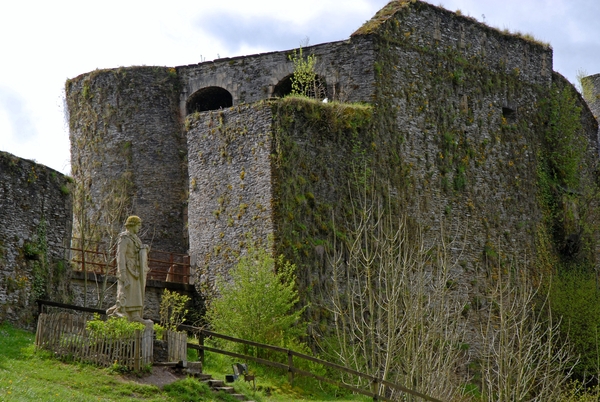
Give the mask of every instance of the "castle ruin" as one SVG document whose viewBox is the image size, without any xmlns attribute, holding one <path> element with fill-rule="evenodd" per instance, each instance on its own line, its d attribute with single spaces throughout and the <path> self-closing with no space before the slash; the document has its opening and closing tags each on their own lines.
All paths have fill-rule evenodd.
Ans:
<svg viewBox="0 0 600 402">
<path fill-rule="evenodd" d="M 512 256 L 545 270 L 542 256 L 592 259 L 596 258 L 598 206 L 593 196 L 597 190 L 598 124 L 587 104 L 566 79 L 552 69 L 552 48 L 534 40 L 498 31 L 469 18 L 420 1 L 395 1 L 387 5 L 346 40 L 307 47 L 303 53 L 317 56 L 315 69 L 329 103 L 284 97 L 291 91 L 290 79 L 295 70 L 288 50 L 176 67 L 135 67 L 93 71 L 67 81 L 66 90 L 70 120 L 72 168 L 75 181 L 83 184 L 90 197 L 89 209 L 100 211 L 110 193 L 128 198 L 128 207 L 152 227 L 143 240 L 154 248 L 191 254 L 197 287 L 229 269 L 250 240 L 266 243 L 272 236 L 274 250 L 297 264 L 301 288 L 310 293 L 328 285 L 326 254 L 334 234 L 344 231 L 350 208 L 349 183 L 356 183 L 356 170 L 365 169 L 378 181 L 374 189 L 399 206 L 433 239 L 444 226 L 449 233 L 462 233 L 464 246 L 455 268 L 469 295 L 479 292 L 473 274 L 484 269 L 486 255 Z M 544 168 L 553 171 L 560 184 L 549 189 L 539 180 Z M 578 154 L 575 168 L 563 169 L 558 156 L 574 151 Z M 559 215 L 548 218 L 543 196 L 551 197 Z M 562 130 L 574 140 L 564 144 L 555 130 Z M 313 318 L 321 319 L 316 304 Z"/>
</svg>

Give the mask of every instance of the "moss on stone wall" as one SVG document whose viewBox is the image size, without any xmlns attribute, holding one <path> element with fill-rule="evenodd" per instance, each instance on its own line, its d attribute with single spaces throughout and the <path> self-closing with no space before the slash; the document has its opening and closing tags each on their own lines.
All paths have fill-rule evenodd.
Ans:
<svg viewBox="0 0 600 402">
<path fill-rule="evenodd" d="M 273 208 L 273 219 L 275 227 L 275 254 L 282 254 L 296 265 L 301 297 L 305 303 L 312 302 L 306 314 L 315 325 L 328 316 L 322 306 L 321 296 L 328 291 L 330 286 L 327 253 L 331 252 L 334 239 L 345 242 L 353 212 L 350 192 L 369 190 L 370 168 L 377 150 L 372 129 L 373 108 L 369 105 L 357 104 L 327 103 L 300 97 L 288 97 L 272 104 L 274 131 L 272 156 Z"/>
<path fill-rule="evenodd" d="M 0 152 L 0 243 L 0 320 L 6 320 L 22 327 L 33 328 L 36 310 L 35 300 L 39 298 L 47 298 L 57 301 L 66 301 L 69 296 L 69 283 L 70 271 L 66 270 L 65 249 L 70 244 L 72 215 L 71 216 L 72 198 L 70 193 L 71 179 L 51 169 L 6 153 Z"/>
<path fill-rule="evenodd" d="M 155 248 L 178 252 L 187 251 L 187 240 L 184 234 L 184 208 L 186 197 L 186 154 L 179 110 L 180 81 L 175 69 L 163 67 L 134 67 L 109 70 L 98 70 L 67 81 L 65 89 L 69 114 L 72 166 L 75 182 L 75 231 L 77 237 L 85 230 L 87 239 L 108 241 L 108 233 L 119 231 L 126 216 L 133 212 L 143 217 L 151 234 L 147 240 L 152 240 Z"/>
</svg>

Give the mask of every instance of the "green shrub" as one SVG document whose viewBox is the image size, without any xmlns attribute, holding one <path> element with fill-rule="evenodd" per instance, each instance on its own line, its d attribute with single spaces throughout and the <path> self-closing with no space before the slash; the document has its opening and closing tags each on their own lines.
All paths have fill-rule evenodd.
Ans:
<svg viewBox="0 0 600 402">
<path fill-rule="evenodd" d="M 185 322 L 185 316 L 189 311 L 184 307 L 190 300 L 189 296 L 180 294 L 175 291 L 171 292 L 167 289 L 164 289 L 161 299 L 160 306 L 160 317 L 162 325 L 168 330 L 172 331 L 176 331 L 179 325 Z"/>
<path fill-rule="evenodd" d="M 579 357 L 579 362 L 574 368 L 574 377 L 581 380 L 589 380 L 589 377 L 593 377 L 597 380 L 600 373 L 599 361 L 600 339 L 600 292 L 597 291 L 595 274 L 587 272 L 575 271 L 561 273 L 553 278 L 550 296 L 552 313 L 562 318 L 561 328 L 563 333 L 567 336 L 576 353 Z"/>
<path fill-rule="evenodd" d="M 266 250 L 250 248 L 248 252 L 229 273 L 231 277 L 230 281 L 221 276 L 217 278 L 216 284 L 220 297 L 210 301 L 207 311 L 207 319 L 214 331 L 235 337 L 261 343 L 296 349 L 304 349 L 298 338 L 304 335 L 306 326 L 300 321 L 304 307 L 296 308 L 299 299 L 295 283 L 296 279 L 294 265 L 284 261 L 282 255 L 276 261 Z M 245 344 L 242 348 L 242 353 L 250 353 L 254 350 Z"/>
<path fill-rule="evenodd" d="M 136 330 L 145 330 L 145 324 L 138 322 L 130 322 L 127 318 L 121 317 L 110 317 L 105 321 L 101 319 L 99 315 L 95 313 L 94 318 L 86 323 L 86 328 L 90 336 L 111 339 L 120 339 L 132 336 Z"/>
</svg>

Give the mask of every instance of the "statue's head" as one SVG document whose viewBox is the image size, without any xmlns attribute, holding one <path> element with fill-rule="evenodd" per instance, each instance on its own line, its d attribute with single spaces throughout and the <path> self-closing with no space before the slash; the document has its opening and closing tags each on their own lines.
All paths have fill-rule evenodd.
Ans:
<svg viewBox="0 0 600 402">
<path fill-rule="evenodd" d="M 125 226 L 127 229 L 131 229 L 135 227 L 140 227 L 142 222 L 140 218 L 137 216 L 133 216 L 133 215 L 128 217 L 125 223 Z"/>
</svg>

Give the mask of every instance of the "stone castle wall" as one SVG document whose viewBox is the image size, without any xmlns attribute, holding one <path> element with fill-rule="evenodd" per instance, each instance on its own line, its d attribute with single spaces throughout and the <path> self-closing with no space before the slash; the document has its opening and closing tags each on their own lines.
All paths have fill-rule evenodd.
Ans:
<svg viewBox="0 0 600 402">
<path fill-rule="evenodd" d="M 63 302 L 68 295 L 69 281 L 68 249 L 71 237 L 72 211 L 71 181 L 59 172 L 31 161 L 22 159 L 0 151 L 0 322 L 5 320 L 21 327 L 32 328 L 35 324 L 33 320 L 37 307 L 35 300 L 42 297 Z"/>
<path fill-rule="evenodd" d="M 231 93 L 234 106 L 244 103 L 251 103 L 275 96 L 274 90 L 278 83 L 293 73 L 295 67 L 288 57 L 293 53 L 289 50 L 241 57 L 220 59 L 214 61 L 179 67 L 177 69 L 183 83 L 180 106 L 182 115 L 186 114 L 186 102 L 190 96 L 200 89 L 213 86 L 221 87 Z M 327 87 L 327 96 L 331 99 L 354 102 L 359 101 L 367 101 L 372 98 L 374 77 L 373 69 L 374 47 L 369 37 L 362 37 L 353 40 L 310 46 L 303 49 L 304 56 L 312 54 L 316 56 L 315 72 L 324 80 Z"/>
<path fill-rule="evenodd" d="M 82 75 L 67 82 L 66 91 L 70 117 L 71 155 L 73 178 L 91 195 L 92 203 L 85 206 L 89 224 L 99 226 L 102 232 L 100 238 L 105 240 L 106 226 L 111 223 L 113 233 L 119 233 L 126 217 L 131 214 L 139 215 L 143 222 L 141 238 L 154 249 L 183 253 L 187 252 L 187 231 L 185 227 L 185 208 L 187 196 L 187 174 L 185 138 L 182 134 L 181 120 L 178 112 L 179 80 L 174 69 L 155 67 L 137 67 L 94 72 Z M 113 211 L 115 202 L 120 196 L 127 199 L 125 207 L 117 213 Z M 75 231 L 77 236 L 79 226 L 76 220 Z"/>
<path fill-rule="evenodd" d="M 251 238 L 266 244 L 268 236 L 273 234 L 273 203 L 271 154 L 272 150 L 272 114 L 270 105 L 261 102 L 250 105 L 238 106 L 223 110 L 199 113 L 188 116 L 186 123 L 188 127 L 188 156 L 190 180 L 189 211 L 188 225 L 192 263 L 198 271 L 199 283 L 212 282 L 217 274 L 226 273 Z"/>
<path fill-rule="evenodd" d="M 462 16 L 442 8 L 423 2 L 418 1 L 412 4 L 391 3 L 379 12 L 352 35 L 353 39 L 362 36 L 374 35 L 388 39 L 386 45 L 388 50 L 401 49 L 419 49 L 428 54 L 443 54 L 453 50 L 459 53 L 465 63 L 477 62 L 486 68 L 501 73 L 515 74 L 521 81 L 549 86 L 553 69 L 552 50 L 550 46 L 523 35 L 504 32 L 477 22 L 474 18 Z M 425 74 L 414 65 L 412 72 L 425 78 Z"/>
<path fill-rule="evenodd" d="M 583 93 L 584 97 L 597 121 L 600 117 L 600 74 L 596 74 L 582 78 Z"/>
<path fill-rule="evenodd" d="M 598 202 L 587 203 L 597 187 L 595 177 L 598 164 L 596 124 L 585 102 L 565 79 L 551 70 L 551 50 L 541 45 L 495 31 L 471 20 L 423 3 L 415 3 L 415 11 L 403 11 L 382 22 L 379 27 L 377 65 L 376 124 L 388 145 L 378 170 L 388 172 L 392 185 L 411 211 L 411 216 L 425 228 L 425 241 L 436 241 L 443 232 L 449 245 L 452 240 L 452 273 L 467 306 L 476 307 L 485 294 L 489 276 L 502 264 L 509 263 L 534 275 L 545 276 L 553 269 L 545 258 L 595 258 L 592 252 L 583 257 L 579 252 L 587 247 L 594 250 L 598 241 Z M 573 152 L 582 154 L 577 171 L 565 182 L 548 184 L 547 175 L 557 178 L 562 174 L 560 164 L 569 162 L 556 156 Z M 572 146 L 553 136 L 554 128 L 560 126 L 564 135 L 572 135 Z M 571 238 L 581 242 L 571 250 L 569 243 Z"/>
<path fill-rule="evenodd" d="M 188 242 L 199 289 L 218 274 L 226 272 L 246 246 L 248 232 L 262 243 L 272 234 L 275 251 L 298 263 L 303 289 L 313 291 L 328 280 L 323 250 L 350 214 L 348 184 L 359 169 L 366 169 L 389 184 L 389 198 L 424 228 L 431 243 L 447 230 L 461 244 L 455 248 L 454 273 L 464 286 L 466 304 L 484 290 L 474 277 L 487 269 L 492 255 L 498 260 L 516 256 L 523 265 L 544 253 L 556 255 L 569 248 L 569 238 L 589 246 L 596 240 L 597 230 L 584 222 L 595 222 L 597 207 L 583 201 L 593 193 L 598 155 L 597 125 L 585 102 L 561 76 L 552 72 L 552 49 L 530 38 L 503 32 L 423 2 L 392 2 L 345 41 L 308 47 L 303 51 L 317 56 L 316 72 L 326 84 L 328 97 L 345 101 L 361 101 L 369 105 L 333 105 L 295 99 L 267 101 L 293 72 L 289 50 L 172 68 L 137 68 L 95 72 L 76 78 L 67 84 L 72 134 L 74 175 L 91 173 L 90 187 L 97 200 L 105 192 L 101 183 L 122 180 L 133 197 L 132 211 L 157 226 L 143 240 L 170 251 L 186 251 Z M 558 172 L 556 154 L 568 154 L 568 145 L 551 135 L 559 122 L 569 132 L 582 157 L 576 180 L 571 180 L 574 172 Z M 205 88 L 230 94 L 232 106 L 188 115 L 188 101 Z M 545 175 L 572 175 L 548 189 Z M 563 209 L 548 214 L 545 196 Z M 388 191 L 380 182 L 377 192 Z"/>
</svg>

